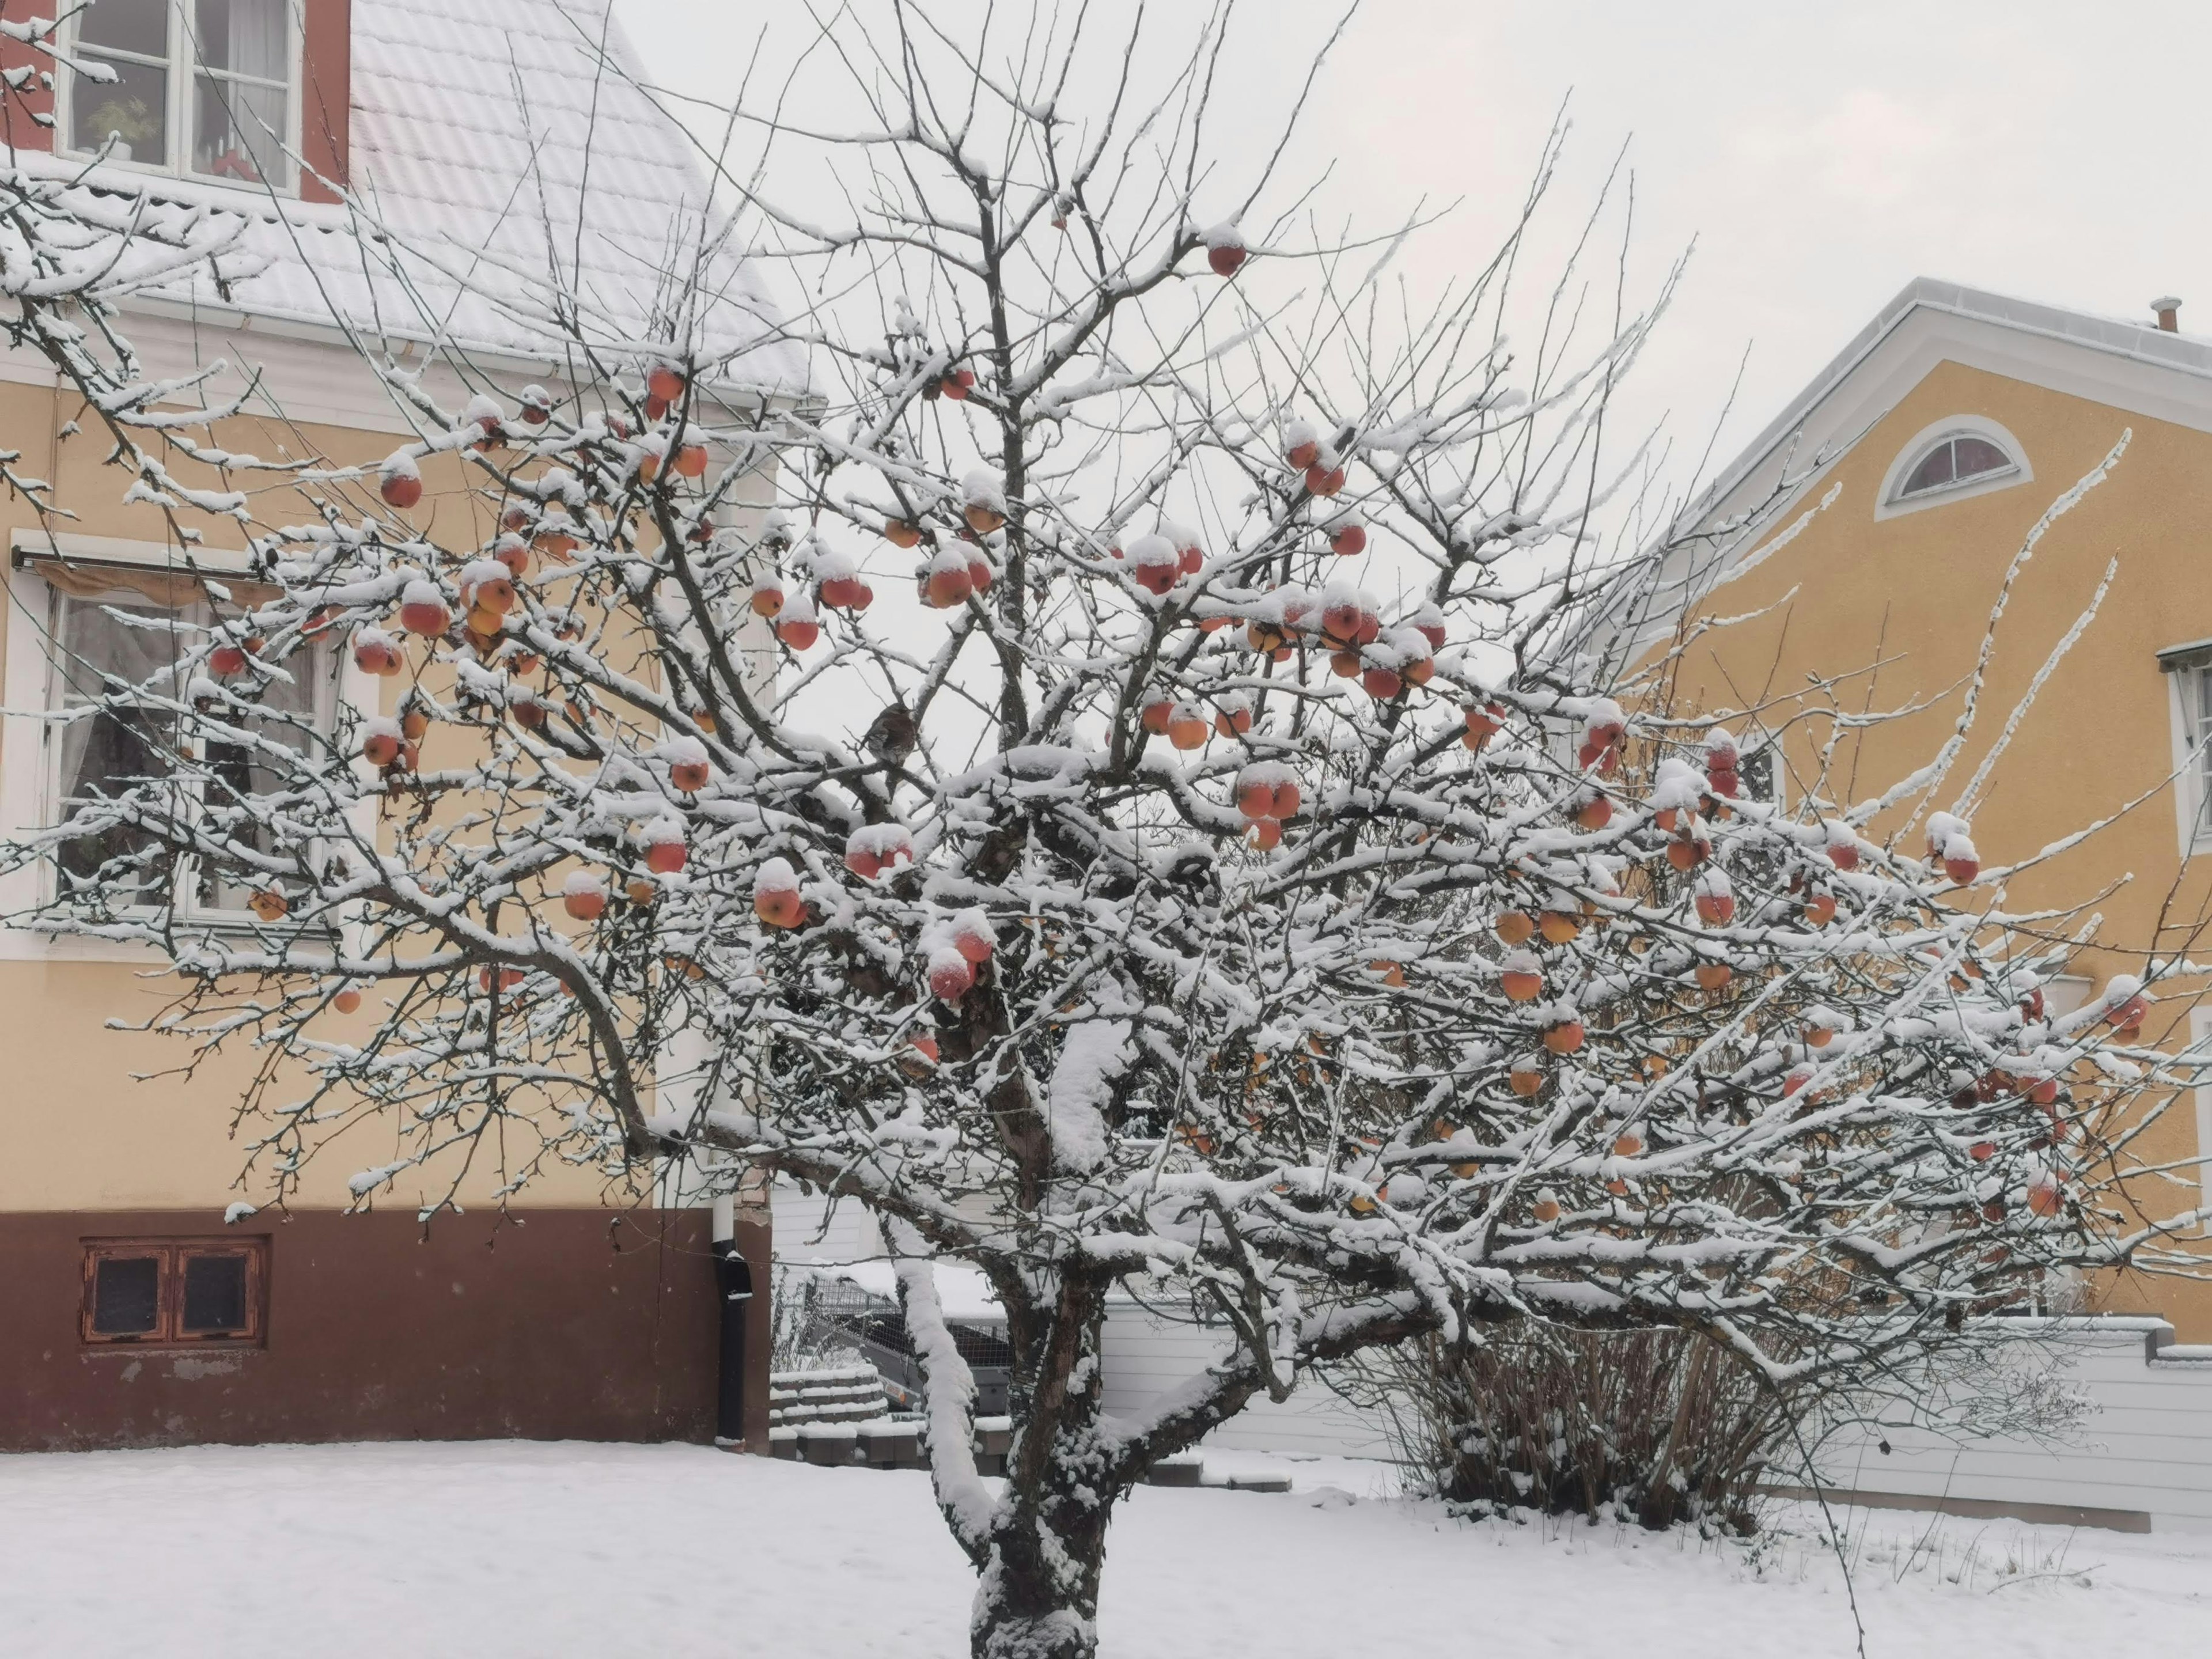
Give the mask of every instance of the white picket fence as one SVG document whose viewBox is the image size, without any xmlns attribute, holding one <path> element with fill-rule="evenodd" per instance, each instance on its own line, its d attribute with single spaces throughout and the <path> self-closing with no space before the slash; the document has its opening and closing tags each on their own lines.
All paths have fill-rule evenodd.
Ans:
<svg viewBox="0 0 2212 1659">
<path fill-rule="evenodd" d="M 1902 1430 L 1826 1441 L 1818 1463 L 1820 1483 L 1838 1500 L 2140 1531 L 2212 1530 L 2212 1346 L 2179 1346 L 2171 1326 L 2155 1319 L 2100 1318 L 2038 1322 L 2037 1362 L 2065 1367 L 2088 1400 L 2091 1412 L 2075 1443 L 2055 1445 L 2008 1439 L 1954 1443 L 1925 1432 Z M 1115 1415 L 1133 1415 L 1226 1351 L 1231 1340 L 1224 1332 L 1167 1319 L 1129 1300 L 1110 1308 L 1104 1336 L 1106 1407 Z M 1208 1443 L 1226 1449 L 1369 1457 L 1390 1456 L 1386 1423 L 1310 1382 L 1281 1405 L 1261 1400 L 1215 1433 Z M 777 1255 L 829 1263 L 881 1258 L 881 1245 L 857 1206 L 842 1206 L 822 1237 L 823 1202 L 780 1189 L 775 1198 Z"/>
</svg>

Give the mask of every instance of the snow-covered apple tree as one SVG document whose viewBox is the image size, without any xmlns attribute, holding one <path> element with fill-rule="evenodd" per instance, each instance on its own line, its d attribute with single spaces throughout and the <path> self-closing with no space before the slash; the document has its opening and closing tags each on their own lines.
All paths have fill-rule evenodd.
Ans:
<svg viewBox="0 0 2212 1659">
<path fill-rule="evenodd" d="M 364 1203 L 405 1170 L 490 1135 L 610 1169 L 688 1158 L 811 1182 L 883 1220 L 929 1387 L 928 1454 L 945 1520 L 979 1574 L 973 1650 L 1000 1659 L 1091 1655 L 1109 1516 L 1148 1468 L 1330 1359 L 1420 1334 L 1470 1344 L 1512 1321 L 1705 1330 L 1778 1380 L 1925 1346 L 2060 1269 L 2142 1261 L 2165 1235 L 2121 1191 L 2134 1138 L 2185 1067 L 2136 1039 L 2149 988 L 2124 981 L 2063 1018 L 2042 1001 L 2075 919 L 2013 914 L 1944 793 L 1978 703 L 1922 772 L 1863 802 L 1753 798 L 1734 738 L 1667 695 L 1669 646 L 1595 679 L 1589 619 L 1670 550 L 1606 537 L 1607 508 L 1644 463 L 1600 448 L 1607 399 L 1650 331 L 1656 307 L 1579 350 L 1580 276 L 1560 278 L 1525 345 L 1505 337 L 1521 234 L 1463 284 L 1417 301 L 1392 271 L 1400 240 L 1321 235 L 1265 164 L 1234 188 L 1210 162 L 1208 112 L 1237 52 L 1218 17 L 1160 74 L 1145 36 L 1093 44 L 1073 14 L 967 40 L 903 8 L 828 27 L 852 119 L 809 131 L 788 100 L 760 113 L 767 162 L 724 174 L 760 263 L 784 263 L 813 392 L 748 405 L 670 304 L 664 338 L 619 337 L 551 277 L 522 294 L 577 367 L 557 387 L 498 386 L 454 408 L 370 351 L 420 432 L 380 468 L 291 470 L 289 495 L 240 489 L 212 415 L 144 379 L 119 329 L 117 295 L 210 253 L 209 222 L 93 212 L 62 185 L 15 179 L 0 204 L 8 330 L 82 393 L 125 490 L 167 511 L 185 545 L 210 514 L 251 532 L 251 584 L 211 585 L 210 620 L 168 623 L 173 665 L 99 689 L 79 716 L 126 724 L 149 757 L 145 777 L 82 799 L 8 856 L 48 871 L 47 898 L 15 924 L 155 946 L 183 977 L 161 1026 L 189 1046 L 254 1048 L 255 1156 L 278 1192 L 339 1126 L 381 1113 L 402 1151 L 354 1182 Z M 1131 1285 L 1219 1328 L 1218 1360 L 1133 1416 L 1104 1409 L 1100 1340 L 1109 1296 Z M 1005 1480 L 978 1476 L 971 1378 L 935 1303 L 932 1262 L 980 1268 L 1005 1308 L 1014 1369 Z M 271 711 L 333 643 L 383 688 L 324 738 Z M 477 541 L 435 537 L 416 502 L 428 467 L 455 469 L 496 527 Z M 216 879 L 252 895 L 255 930 L 194 930 L 180 884 Z M 781 505 L 740 531 L 723 508 L 772 461 Z M 684 1110 L 655 1087 L 678 1042 L 697 1062 Z M 827 185 L 789 199 L 778 169 L 810 146 Z M 776 641 L 768 674 L 741 647 L 765 623 Z"/>
</svg>

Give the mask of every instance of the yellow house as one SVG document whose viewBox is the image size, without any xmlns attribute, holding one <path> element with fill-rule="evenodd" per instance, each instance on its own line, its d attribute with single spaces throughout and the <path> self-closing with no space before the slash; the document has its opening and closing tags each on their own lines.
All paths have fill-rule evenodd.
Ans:
<svg viewBox="0 0 2212 1659">
<path fill-rule="evenodd" d="M 180 1046 L 121 1030 L 163 1006 L 164 964 L 142 950 L 0 930 L 0 1450 L 229 1440 L 489 1436 L 766 1438 L 766 1297 L 752 1304 L 746 1422 L 730 1416 L 726 1352 L 745 1337 L 717 1287 L 732 1243 L 767 1281 L 766 1209 L 714 1213 L 673 1188 L 556 1165 L 503 1204 L 499 1196 L 531 1149 L 441 1170 L 354 1214 L 349 1175 L 390 1158 L 392 1130 L 366 1122 L 317 1157 L 289 1204 L 268 1207 L 269 1174 L 234 1114 L 250 1052 L 179 1076 Z M 565 280 L 644 341 L 669 304 L 665 263 L 715 244 L 706 185 L 683 134 L 585 43 L 629 61 L 619 32 L 602 33 L 602 0 L 232 0 L 214 32 L 187 0 L 103 0 L 73 12 L 69 46 L 117 79 L 60 74 L 40 125 L 15 101 L 1 180 L 72 179 L 86 199 L 137 197 L 235 222 L 235 252 L 126 304 L 125 326 L 153 380 L 226 363 L 205 394 L 221 399 L 260 377 L 247 410 L 220 434 L 234 453 L 369 465 L 416 435 L 408 414 L 361 361 L 357 341 L 389 353 L 447 408 L 535 383 L 568 392 L 539 273 L 556 248 Z M 95 422 L 35 354 L 0 350 L 0 441 L 18 475 L 51 481 L 52 520 L 12 495 L 0 507 L 9 563 L 0 644 L 0 836 L 17 836 L 145 759 L 124 722 L 64 719 L 104 671 L 142 678 L 160 639 L 118 618 L 204 605 L 204 577 L 243 568 L 243 532 L 196 552 L 190 572 L 157 510 L 126 505 Z M 298 693 L 312 720 L 391 695 L 334 650 L 326 676 Z M 763 304 L 740 267 L 711 287 L 727 313 L 689 319 L 712 337 L 758 337 Z M 415 519 L 452 544 L 481 536 L 458 476 L 433 477 Z M 412 252 L 365 252 L 329 183 L 350 181 Z M 204 884 L 174 917 L 181 932 L 241 927 L 243 895 Z M 311 519 L 304 492 L 279 483 L 254 501 L 263 524 Z M 0 913 L 21 915 L 52 869 L 0 883 Z M 749 386 L 793 384 L 803 368 L 765 350 Z M 461 1210 L 422 1223 L 453 1181 Z"/>
<path fill-rule="evenodd" d="M 1870 799 L 1930 760 L 1959 725 L 1978 655 L 1992 639 L 1979 711 L 1931 807 L 1949 809 L 1996 751 L 1966 805 L 1984 868 L 2019 862 L 2105 818 L 2112 823 L 2007 883 L 2007 909 L 2080 908 L 2054 932 L 2095 928 L 2053 990 L 2063 1012 L 2152 955 L 2205 961 L 2212 846 L 2212 343 L 2177 331 L 2179 300 L 2160 299 L 2143 323 L 2105 319 L 1922 278 L 1895 298 L 1714 483 L 1692 514 L 1698 534 L 1621 635 L 1647 659 L 1687 623 L 1677 684 L 1685 707 L 1729 711 L 1748 752 L 1745 777 L 1795 806 L 1809 794 L 1843 806 Z M 2143 1214 L 2164 1217 L 2199 1206 L 2212 1173 L 2212 1089 L 2174 1102 L 2137 1149 L 2163 1170 L 2131 1183 Z M 2094 1291 L 2106 1310 L 2163 1314 L 2187 1343 L 2212 1340 L 2212 1282 L 2140 1276 Z M 2166 990 L 2144 1035 L 2172 1048 L 2212 1031 L 2191 994 Z M 2051 519 L 2005 591 L 2008 571 L 2056 503 L 2088 480 L 2077 501 Z M 1843 730 L 1828 711 L 1899 717 Z M 2008 741 L 2000 733 L 2032 688 L 2034 701 Z M 1902 811 L 1876 821 L 1876 837 L 1902 824 Z"/>
</svg>

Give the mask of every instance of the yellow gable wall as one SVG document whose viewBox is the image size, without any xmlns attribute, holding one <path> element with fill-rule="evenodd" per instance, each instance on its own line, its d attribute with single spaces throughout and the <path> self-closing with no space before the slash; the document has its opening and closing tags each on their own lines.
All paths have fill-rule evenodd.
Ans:
<svg viewBox="0 0 2212 1659">
<path fill-rule="evenodd" d="M 2116 950 L 2083 951 L 2070 969 L 2101 985 L 2112 973 L 2141 968 L 2118 949 L 2206 957 L 2207 860 L 2182 870 L 2173 793 L 2170 689 L 2154 659 L 2159 648 L 2212 636 L 2212 436 L 1948 362 L 1938 366 L 1794 507 L 1784 522 L 1838 483 L 1840 495 L 1793 544 L 1711 596 L 1699 611 L 1715 617 L 1769 611 L 1690 647 L 1679 680 L 1689 707 L 1741 708 L 1782 698 L 1765 724 L 1779 725 L 1809 676 L 1863 670 L 1839 694 L 1852 711 L 1936 705 L 1839 746 L 1825 796 L 1835 801 L 1864 800 L 1930 758 L 1951 729 L 2007 565 L 2041 514 L 2131 428 L 2133 440 L 2110 477 L 2050 530 L 2017 581 L 1997 638 L 1981 715 L 1934 807 L 1951 806 L 2046 657 L 2088 604 L 2111 557 L 2120 568 L 2096 620 L 2046 684 L 1971 814 L 1984 867 L 2021 859 L 2154 790 L 2154 797 L 2081 848 L 2011 882 L 2008 908 L 2083 903 L 2111 884 L 2123 884 L 2100 903 L 2100 940 Z M 1877 521 L 1874 514 L 1885 474 L 1905 445 L 1936 422 L 1968 414 L 1997 421 L 2018 438 L 2035 474 L 2032 481 Z M 2212 1285 L 2167 1280 L 2106 1287 L 2105 1306 L 2157 1310 L 2177 1321 L 2185 1340 L 2212 1340 Z M 2146 1158 L 2185 1162 L 2199 1157 L 2193 1102 L 2184 1097 L 2139 1146 Z M 2193 1166 L 2170 1180 L 2138 1182 L 2135 1196 L 2149 1213 L 2166 1213 L 2198 1203 Z M 1816 720 L 1788 738 L 1793 805 L 1808 784 L 1827 723 Z M 2145 1034 L 2187 1040 L 2190 998 L 2169 992 Z M 1899 812 L 1875 826 L 1877 837 L 1902 821 Z"/>
<path fill-rule="evenodd" d="M 245 1048 L 214 1058 L 193 1077 L 134 1081 L 134 1074 L 167 1073 L 191 1058 L 184 1042 L 106 1029 L 109 1020 L 143 1021 L 158 1013 L 178 981 L 145 961 L 0 960 L 0 1050 L 8 1059 L 0 1102 L 0 1212 L 135 1208 L 220 1210 L 234 1198 L 258 1203 L 271 1191 L 265 1174 L 246 1173 L 247 1146 L 261 1128 L 232 1121 L 243 1087 L 258 1057 Z M 0 444 L 21 451 L 21 472 L 55 481 L 55 502 L 77 516 L 56 528 L 74 533 L 157 542 L 170 540 L 158 509 L 119 502 L 129 479 L 103 463 L 108 441 L 88 419 L 82 434 L 56 444 L 58 426 L 83 414 L 77 400 L 42 387 L 0 383 Z M 443 1196 L 456 1178 L 462 1202 L 482 1207 L 539 1151 L 533 1136 L 513 1126 L 486 1137 L 465 1162 L 459 1153 L 402 1176 L 375 1204 L 406 1209 Z M 374 463 L 401 441 L 392 434 L 243 419 L 221 434 L 230 449 L 266 456 L 319 454 L 336 465 Z M 397 1158 L 398 1140 L 390 1119 L 365 1118 L 313 1158 L 293 1204 L 330 1207 L 347 1202 L 347 1177 Z M 458 468 L 426 466 L 426 501 L 411 519 L 453 546 L 481 538 L 489 527 L 461 489 Z M 635 1200 L 597 1170 L 553 1166 L 512 1201 L 520 1206 L 572 1206 Z M 241 476 L 261 526 L 311 521 L 306 502 L 286 484 Z M 185 515 L 215 545 L 244 546 L 243 533 L 200 515 Z M 0 538 L 38 521 L 21 501 L 0 501 Z M 351 1022 L 329 1016 L 335 1037 L 350 1023 L 367 1030 L 367 1008 Z M 31 735 L 27 722 L 7 721 L 6 742 Z M 388 702 L 403 682 L 380 684 Z M 278 1089 L 279 1103 L 299 1094 Z"/>
</svg>

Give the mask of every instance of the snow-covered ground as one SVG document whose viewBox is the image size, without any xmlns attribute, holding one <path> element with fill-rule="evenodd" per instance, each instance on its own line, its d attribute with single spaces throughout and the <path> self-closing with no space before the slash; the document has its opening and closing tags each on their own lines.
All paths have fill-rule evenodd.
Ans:
<svg viewBox="0 0 2212 1659">
<path fill-rule="evenodd" d="M 37 1656 L 524 1655 L 948 1656 L 963 1653 L 969 1577 L 936 1518 L 921 1474 L 823 1469 L 684 1447 L 492 1443 L 177 1450 L 0 1458 L 0 1653 Z M 1299 1659 L 1373 1651 L 1407 1656 L 1847 1656 L 1856 1643 L 1839 1570 L 1808 1510 L 1785 1509 L 1762 1553 L 1601 1527 L 1460 1526 L 1431 1506 L 1390 1499 L 1376 1465 L 1280 1462 L 1299 1483 L 1287 1497 L 1217 1490 L 1139 1489 L 1116 1520 L 1102 1619 L 1105 1650 L 1117 1659 Z M 1856 1589 L 1873 1659 L 2212 1652 L 2212 1538 L 2063 1531 L 1859 1514 Z M 1247 1455 L 1218 1462 L 1246 1472 L 1267 1461 Z"/>
</svg>

